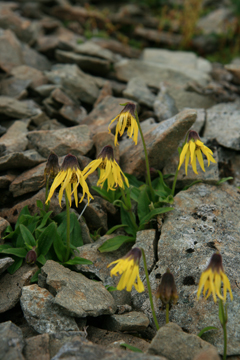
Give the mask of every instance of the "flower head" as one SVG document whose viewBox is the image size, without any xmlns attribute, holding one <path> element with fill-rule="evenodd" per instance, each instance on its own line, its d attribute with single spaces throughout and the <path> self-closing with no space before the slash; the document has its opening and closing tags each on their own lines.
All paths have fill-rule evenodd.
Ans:
<svg viewBox="0 0 240 360">
<path fill-rule="evenodd" d="M 100 153 L 97 159 L 88 164 L 83 171 L 83 174 L 85 179 L 98 168 L 100 169 L 100 176 L 97 185 L 102 187 L 106 179 L 108 183 L 107 190 L 111 189 L 112 190 L 116 190 L 113 188 L 119 186 L 124 189 L 124 181 L 128 187 L 129 185 L 128 180 L 117 163 L 114 158 L 113 152 L 113 148 L 109 145 L 103 148 Z"/>
<path fill-rule="evenodd" d="M 93 198 L 89 191 L 88 185 L 87 184 L 79 167 L 77 158 L 74 155 L 68 154 L 64 159 L 60 172 L 57 174 L 51 187 L 49 193 L 46 203 L 48 203 L 57 187 L 61 184 L 61 187 L 59 193 L 59 203 L 60 207 L 64 189 L 66 191 L 67 197 L 71 208 L 71 196 L 73 192 L 74 196 L 76 207 L 78 206 L 78 201 L 77 188 L 79 184 L 82 186 L 83 197 L 80 200 L 81 203 L 86 193 L 88 198 L 88 204 L 89 202 L 89 197 Z"/>
<path fill-rule="evenodd" d="M 127 103 L 123 109 L 110 123 L 108 129 L 111 133 L 110 126 L 116 119 L 117 121 L 115 137 L 115 147 L 118 143 L 117 139 L 118 137 L 118 132 L 120 136 L 122 136 L 126 127 L 127 127 L 127 135 L 132 138 L 135 143 L 135 145 L 137 144 L 138 136 L 138 125 L 135 116 L 135 108 L 136 108 L 135 104 L 131 103 Z"/>
<path fill-rule="evenodd" d="M 144 291 L 144 286 L 140 278 L 139 273 L 139 264 L 141 256 L 141 250 L 136 247 L 129 251 L 124 257 L 110 263 L 108 267 L 114 264 L 118 264 L 111 270 L 110 275 L 113 276 L 122 275 L 120 280 L 117 286 L 117 290 L 122 290 L 126 288 L 127 291 L 131 291 L 133 285 L 136 290 L 140 293 Z"/>
<path fill-rule="evenodd" d="M 226 301 L 227 290 L 229 291 L 231 300 L 233 299 L 230 283 L 228 278 L 224 272 L 222 262 L 222 256 L 218 253 L 212 254 L 212 256 L 209 264 L 207 268 L 201 275 L 198 288 L 197 297 L 199 297 L 203 288 L 203 294 L 206 299 L 212 294 L 214 300 L 216 303 L 216 295 L 222 300 Z M 223 296 L 220 292 L 221 284 L 223 281 Z M 209 292 L 206 294 L 207 290 Z"/>
<path fill-rule="evenodd" d="M 163 304 L 172 303 L 170 302 L 176 303 L 178 298 L 176 287 L 173 275 L 170 271 L 171 270 L 167 269 L 166 273 L 164 273 L 162 277 L 161 282 L 157 290 L 157 298 L 158 296 L 161 300 Z"/>
<path fill-rule="evenodd" d="M 206 155 L 208 162 L 208 167 L 210 164 L 210 162 L 216 163 L 215 159 L 212 156 L 212 152 L 209 148 L 205 146 L 203 142 L 200 141 L 200 137 L 196 131 L 190 130 L 188 134 L 188 139 L 184 146 L 181 152 L 180 157 L 178 169 L 180 169 L 180 168 L 183 163 L 185 157 L 185 172 L 187 176 L 187 172 L 189 160 L 191 158 L 190 164 L 192 165 L 192 168 L 195 174 L 198 174 L 196 164 L 196 160 L 197 158 L 200 165 L 202 170 L 205 172 L 204 164 L 203 159 L 202 153 Z"/>
<path fill-rule="evenodd" d="M 48 158 L 46 166 L 44 171 L 44 175 L 45 181 L 47 176 L 51 178 L 56 178 L 54 177 L 58 174 L 59 170 L 58 156 L 53 152 L 51 152 Z"/>
</svg>

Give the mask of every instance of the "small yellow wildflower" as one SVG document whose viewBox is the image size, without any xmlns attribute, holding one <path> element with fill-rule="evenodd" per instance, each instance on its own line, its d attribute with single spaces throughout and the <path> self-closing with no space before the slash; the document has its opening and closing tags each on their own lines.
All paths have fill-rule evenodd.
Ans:
<svg viewBox="0 0 240 360">
<path fill-rule="evenodd" d="M 77 158 L 73 155 L 69 154 L 65 157 L 60 171 L 55 178 L 53 183 L 50 189 L 48 197 L 45 203 L 48 203 L 57 187 L 61 184 L 61 187 L 59 193 L 59 203 L 60 207 L 64 189 L 66 192 L 70 207 L 72 203 L 70 198 L 73 192 L 74 196 L 76 207 L 78 206 L 78 201 L 77 188 L 79 184 L 82 186 L 83 195 L 79 202 L 83 202 L 82 201 L 86 193 L 88 198 L 88 204 L 90 198 L 94 199 L 93 198 L 89 191 L 88 186 L 79 167 Z M 73 190 L 72 188 L 73 185 Z"/>
<path fill-rule="evenodd" d="M 178 296 L 174 278 L 173 274 L 171 273 L 169 269 L 167 269 L 166 273 L 164 273 L 161 279 L 161 282 L 157 290 L 156 296 L 161 299 L 162 303 L 165 304 L 174 302 L 173 303 L 175 304 L 177 302 Z"/>
<path fill-rule="evenodd" d="M 212 294 L 214 300 L 216 303 L 216 295 L 222 300 L 226 301 L 227 291 L 229 291 L 231 300 L 233 300 L 233 297 L 229 280 L 224 272 L 222 264 L 222 256 L 218 253 L 212 254 L 212 256 L 209 264 L 207 268 L 201 275 L 197 295 L 198 299 L 200 295 L 203 288 L 203 294 L 206 299 Z M 223 296 L 220 292 L 221 284 L 223 281 Z M 207 290 L 209 292 L 206 294 Z"/>
<path fill-rule="evenodd" d="M 83 175 L 85 179 L 98 168 L 100 169 L 100 176 L 97 185 L 102 187 L 106 179 L 108 183 L 107 190 L 111 189 L 112 190 L 116 190 L 113 188 L 119 186 L 124 189 L 124 181 L 129 188 L 129 184 L 128 180 L 117 163 L 114 158 L 113 152 L 113 148 L 109 145 L 103 148 L 100 153 L 97 159 L 93 161 L 86 166 L 83 171 Z"/>
<path fill-rule="evenodd" d="M 188 134 L 188 139 L 181 152 L 180 157 L 178 169 L 179 170 L 184 161 L 185 156 L 186 156 L 185 163 L 185 172 L 187 176 L 187 173 L 188 165 L 190 157 L 191 157 L 191 159 L 190 163 L 195 174 L 198 174 L 196 164 L 196 159 L 198 159 L 198 161 L 203 171 L 205 172 L 204 164 L 203 159 L 202 152 L 206 155 L 208 162 L 208 167 L 210 164 L 210 162 L 216 163 L 215 159 L 212 156 L 212 152 L 209 148 L 205 146 L 203 142 L 200 141 L 200 137 L 196 131 L 190 130 Z"/>
<path fill-rule="evenodd" d="M 113 276 L 122 275 L 120 280 L 117 286 L 117 290 L 121 290 L 125 289 L 130 292 L 132 290 L 132 286 L 134 286 L 136 290 L 140 293 L 144 291 L 144 286 L 140 278 L 139 273 L 139 264 L 141 256 L 141 250 L 136 247 L 129 251 L 124 257 L 110 263 L 108 267 L 114 264 L 118 264 L 110 271 L 111 278 Z"/>
<path fill-rule="evenodd" d="M 126 127 L 127 127 L 127 135 L 132 138 L 135 143 L 135 145 L 137 145 L 138 135 L 138 125 L 135 116 L 135 108 L 136 108 L 135 104 L 131 103 L 127 103 L 123 109 L 111 122 L 108 127 L 109 133 L 111 132 L 110 127 L 110 126 L 117 118 L 117 122 L 115 136 L 115 147 L 118 143 L 118 132 L 120 136 L 122 136 Z"/>
</svg>

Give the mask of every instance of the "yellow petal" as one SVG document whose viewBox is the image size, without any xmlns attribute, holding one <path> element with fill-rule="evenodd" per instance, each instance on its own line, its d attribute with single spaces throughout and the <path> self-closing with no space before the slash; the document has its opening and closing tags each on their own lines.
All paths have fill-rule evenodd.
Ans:
<svg viewBox="0 0 240 360">
<path fill-rule="evenodd" d="M 56 177 L 55 178 L 52 185 L 51 186 L 46 203 L 48 203 L 48 202 L 51 198 L 52 197 L 54 192 L 58 186 L 62 183 L 66 176 L 67 172 L 65 171 L 60 171 Z"/>
<path fill-rule="evenodd" d="M 191 157 L 191 164 L 193 161 L 194 155 L 195 153 L 196 145 L 194 141 L 192 140 L 190 140 L 189 145 Z"/>
<path fill-rule="evenodd" d="M 196 156 L 197 154 L 198 161 L 203 171 L 205 172 L 204 163 L 203 159 L 202 154 L 199 148 L 196 150 Z"/>
<path fill-rule="evenodd" d="M 190 151 L 191 150 L 187 151 L 186 155 L 185 164 L 185 174 L 187 175 L 188 166 L 189 162 L 190 155 Z"/>
<path fill-rule="evenodd" d="M 192 168 L 195 174 L 198 174 L 196 164 L 196 155 L 194 152 L 193 156 L 193 160 L 191 162 Z"/>
<path fill-rule="evenodd" d="M 184 161 L 184 159 L 189 147 L 189 143 L 187 142 L 184 146 L 181 152 L 179 162 L 178 170 L 179 170 Z"/>
</svg>

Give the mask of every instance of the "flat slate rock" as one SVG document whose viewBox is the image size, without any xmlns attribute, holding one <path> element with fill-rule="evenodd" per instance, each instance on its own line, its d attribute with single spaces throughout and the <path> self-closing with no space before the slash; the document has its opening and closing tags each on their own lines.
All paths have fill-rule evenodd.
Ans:
<svg viewBox="0 0 240 360">
<path fill-rule="evenodd" d="M 111 294 L 106 289 L 101 282 L 98 282 L 90 280 L 81 274 L 70 270 L 59 264 L 49 259 L 41 269 L 42 275 L 46 277 L 46 283 L 50 289 L 56 293 L 54 300 L 54 303 L 65 309 L 63 310 L 72 316 L 80 317 L 106 315 L 115 313 L 116 309 L 116 304 Z"/>
<path fill-rule="evenodd" d="M 0 259 L 0 275 L 10 266 L 14 263 L 14 260 L 12 258 L 8 257 Z"/>
<path fill-rule="evenodd" d="M 132 311 L 121 315 L 117 314 L 112 315 L 107 319 L 105 319 L 103 326 L 112 331 L 120 331 L 125 332 L 138 331 L 140 332 L 146 330 L 149 324 L 149 320 L 147 316 L 143 313 L 135 311 Z"/>
<path fill-rule="evenodd" d="M 14 324 L 10 321 L 8 321 L 0 324 L 0 348 L 1 360 L 24 360 L 22 353 L 25 344 L 24 343 L 23 335 L 21 329 Z"/>
<path fill-rule="evenodd" d="M 61 308 L 55 304 L 54 297 L 49 291 L 40 287 L 36 284 L 32 285 L 26 286 L 22 288 L 22 294 L 20 300 L 21 306 L 25 317 L 29 325 L 33 327 L 38 333 L 55 333 L 61 331 L 77 331 L 78 327 L 76 323 L 74 318 L 70 316 L 63 313 Z"/>
<path fill-rule="evenodd" d="M 17 100 L 11 97 L 5 96 L 1 96 L 0 99 L 0 115 L 8 117 L 12 119 L 22 119 L 31 117 L 38 114 L 38 112 L 37 108 L 30 107 L 27 103 Z"/>
<path fill-rule="evenodd" d="M 0 158 L 0 171 L 2 171 L 12 169 L 24 169 L 33 167 L 47 160 L 45 159 L 47 158 L 43 158 L 36 150 L 32 149 L 21 152 L 14 152 L 1 157 Z"/>
</svg>

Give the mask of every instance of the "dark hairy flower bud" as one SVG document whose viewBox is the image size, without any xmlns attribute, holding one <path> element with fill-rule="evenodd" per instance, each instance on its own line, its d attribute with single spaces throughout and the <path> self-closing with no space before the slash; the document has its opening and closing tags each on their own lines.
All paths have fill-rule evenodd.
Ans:
<svg viewBox="0 0 240 360">
<path fill-rule="evenodd" d="M 163 274 L 160 285 L 159 286 L 157 292 L 157 297 L 160 298 L 163 304 L 172 303 L 176 303 L 178 298 L 177 291 L 173 275 L 170 271 L 171 270 L 167 269 L 166 273 Z"/>
<path fill-rule="evenodd" d="M 28 250 L 27 256 L 26 254 L 25 260 L 27 264 L 31 265 L 35 264 L 37 257 L 37 255 L 35 251 L 35 247 L 33 247 L 29 252 Z"/>
<path fill-rule="evenodd" d="M 99 155 L 98 154 L 98 159 L 101 158 L 107 158 L 108 160 L 112 160 L 114 159 L 114 155 L 112 146 L 110 145 L 106 145 L 108 146 L 104 146 L 101 151 Z"/>
<path fill-rule="evenodd" d="M 56 178 L 54 177 L 58 174 L 59 170 L 58 156 L 53 152 L 52 151 L 48 158 L 47 163 L 44 172 L 45 179 L 47 175 L 48 176 L 52 178 Z"/>
</svg>

